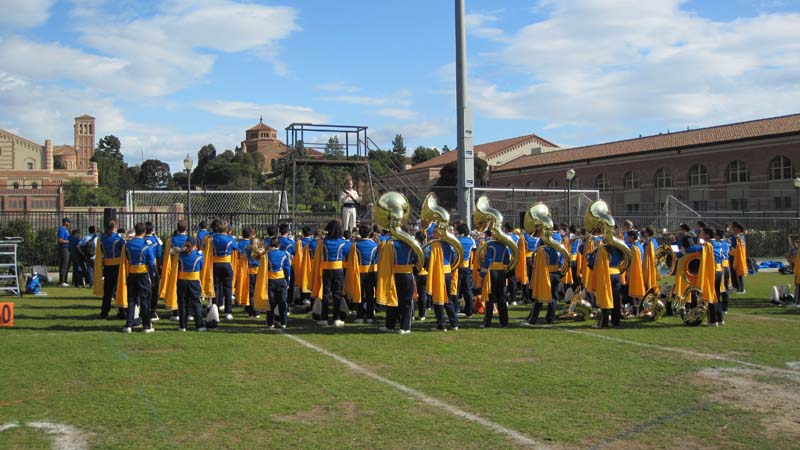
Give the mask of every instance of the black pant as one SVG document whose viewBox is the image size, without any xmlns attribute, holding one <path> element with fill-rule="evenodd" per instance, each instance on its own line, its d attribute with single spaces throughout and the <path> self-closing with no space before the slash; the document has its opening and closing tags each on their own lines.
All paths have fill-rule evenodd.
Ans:
<svg viewBox="0 0 800 450">
<path fill-rule="evenodd" d="M 103 265 L 103 296 L 101 309 L 101 313 L 104 317 L 109 313 L 111 306 L 111 299 L 115 296 L 119 272 L 119 265 L 111 265 L 107 266 Z"/>
<path fill-rule="evenodd" d="M 70 252 L 67 246 L 59 246 L 58 252 L 59 274 L 59 284 L 63 284 L 67 282 L 70 260 Z"/>
<path fill-rule="evenodd" d="M 374 319 L 375 305 L 375 294 L 377 278 L 377 272 L 367 272 L 365 273 L 361 273 L 361 304 L 357 309 L 357 317 L 360 318 Z"/>
<path fill-rule="evenodd" d="M 472 309 L 473 295 L 472 272 L 470 268 L 458 268 L 458 276 L 457 299 L 460 297 L 464 298 L 464 312 L 467 317 L 470 317 L 473 313 Z M 457 307 L 457 302 L 456 305 L 456 312 L 458 312 Z"/>
<path fill-rule="evenodd" d="M 613 308 L 611 311 L 611 324 L 614 326 L 620 326 L 621 316 L 621 290 L 622 286 L 621 282 L 621 278 L 619 274 L 613 274 L 610 276 L 611 282 L 612 293 L 613 301 Z"/>
<path fill-rule="evenodd" d="M 72 285 L 75 287 L 82 287 L 84 284 L 84 277 L 82 257 L 78 255 L 71 255 L 70 258 L 71 258 L 70 262 L 72 267 L 73 272 L 72 279 Z"/>
<path fill-rule="evenodd" d="M 530 283 L 527 283 L 522 286 L 522 298 L 524 303 L 529 303 L 534 301 L 533 299 L 532 290 L 530 287 Z M 532 258 L 528 257 L 525 261 L 528 280 L 532 280 L 532 273 L 533 265 Z"/>
<path fill-rule="evenodd" d="M 490 276 L 491 290 L 489 300 L 486 304 L 485 309 L 484 326 L 489 327 L 492 322 L 494 305 L 498 306 L 499 319 L 501 327 L 508 326 L 508 308 L 504 283 L 507 278 L 506 270 L 490 270 L 486 276 Z"/>
<path fill-rule="evenodd" d="M 196 328 L 203 328 L 203 320 L 200 300 L 201 292 L 200 282 L 197 280 L 177 280 L 177 290 L 179 318 L 179 328 L 183 329 L 187 329 L 187 316 L 191 314 L 194 318 Z"/>
<path fill-rule="evenodd" d="M 341 312 L 342 295 L 344 275 L 343 269 L 324 269 L 322 275 L 323 288 L 322 311 L 322 315 L 321 320 L 329 321 L 331 301 L 332 301 L 334 310 L 333 315 L 334 320 L 346 320 L 346 315 Z"/>
<path fill-rule="evenodd" d="M 551 294 L 552 300 L 546 303 L 547 305 L 547 311 L 545 319 L 547 324 L 553 324 L 555 317 L 555 309 L 558 297 L 558 284 L 560 283 L 561 277 L 560 272 L 550 272 Z M 536 301 L 533 306 L 529 322 L 534 325 L 537 322 L 543 302 Z"/>
<path fill-rule="evenodd" d="M 413 308 L 414 276 L 409 273 L 402 273 L 398 274 L 394 274 L 395 283 L 398 300 L 398 307 L 387 307 L 386 320 L 386 327 L 390 329 L 394 329 L 397 321 L 400 320 L 400 329 L 408 331 L 411 327 L 411 322 L 413 315 Z"/>
<path fill-rule="evenodd" d="M 135 307 L 139 306 L 140 317 L 145 329 L 151 328 L 151 323 L 149 303 L 151 284 L 149 274 L 145 273 L 143 274 L 129 274 L 127 278 L 128 302 L 128 316 L 126 326 L 131 327 L 133 326 L 135 311 Z"/>
<path fill-rule="evenodd" d="M 277 279 L 275 280 L 268 280 L 268 285 L 270 310 L 267 314 L 267 325 L 273 325 L 275 316 L 274 312 L 277 306 L 278 312 L 278 316 L 277 316 L 279 324 L 286 325 L 288 320 L 287 309 L 287 284 L 286 279 Z"/>
<path fill-rule="evenodd" d="M 94 282 L 94 259 L 83 258 L 83 268 L 84 278 L 88 286 L 93 286 Z"/>
<path fill-rule="evenodd" d="M 424 275 L 417 275 L 416 278 L 417 292 L 418 298 L 417 302 L 418 306 L 418 314 L 420 318 L 426 317 L 426 312 L 430 305 L 431 301 L 430 296 L 426 291 L 427 287 L 427 282 L 428 274 Z"/>
<path fill-rule="evenodd" d="M 157 271 L 153 271 L 150 275 L 152 286 L 151 284 L 150 299 L 150 308 L 151 314 L 155 313 L 158 304 L 160 291 L 160 278 Z"/>
<path fill-rule="evenodd" d="M 505 279 L 503 282 L 507 287 L 508 291 L 508 295 L 506 298 L 507 302 L 515 302 L 516 300 L 517 288 L 517 284 L 514 271 L 504 271 Z"/>
<path fill-rule="evenodd" d="M 448 295 L 448 297 L 442 305 L 433 304 L 437 322 L 437 328 L 442 329 L 445 327 L 445 311 L 449 320 L 451 327 L 458 327 L 459 323 L 458 322 L 457 311 L 454 307 L 452 299 L 454 297 L 450 295 L 452 284 L 452 273 L 445 273 L 445 289 Z"/>
<path fill-rule="evenodd" d="M 720 304 L 721 308 L 723 312 L 728 312 L 730 294 L 728 288 L 730 285 L 731 274 L 730 267 L 723 267 L 723 276 L 722 283 L 725 288 L 725 292 L 721 293 Z"/>
<path fill-rule="evenodd" d="M 257 274 L 248 274 L 249 292 L 249 297 L 248 301 L 249 309 L 249 313 L 251 317 L 255 317 L 257 313 L 256 312 L 254 306 L 254 302 L 255 286 Z"/>
<path fill-rule="evenodd" d="M 232 314 L 232 283 L 233 275 L 232 268 L 230 263 L 214 263 L 213 270 L 213 275 L 215 286 L 216 299 L 215 304 L 220 308 L 224 305 L 226 314 Z"/>
</svg>

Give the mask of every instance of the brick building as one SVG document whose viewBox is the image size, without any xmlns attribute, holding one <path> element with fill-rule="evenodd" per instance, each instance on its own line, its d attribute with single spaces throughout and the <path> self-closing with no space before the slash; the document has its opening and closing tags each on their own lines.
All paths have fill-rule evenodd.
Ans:
<svg viewBox="0 0 800 450">
<path fill-rule="evenodd" d="M 800 114 L 791 115 L 618 141 L 521 157 L 493 169 L 489 184 L 496 187 L 525 187 L 567 189 L 566 170 L 573 169 L 576 173 L 570 188 L 599 189 L 614 211 L 626 215 L 654 215 L 660 212 L 668 196 L 672 196 L 699 212 L 741 213 L 745 211 L 759 211 L 794 216 L 797 191 L 793 183 L 800 165 Z"/>
<path fill-rule="evenodd" d="M 86 115 L 75 118 L 73 145 L 54 146 L 49 139 L 42 145 L 7 131 L 0 129 L 0 211 L 26 211 L 64 209 L 64 196 L 61 186 L 70 179 L 78 179 L 88 184 L 97 185 L 98 179 L 97 164 L 91 161 L 95 145 L 95 118 Z"/>
<path fill-rule="evenodd" d="M 271 172 L 276 161 L 285 157 L 285 152 L 290 148 L 277 138 L 277 130 L 263 123 L 263 118 L 260 118 L 259 123 L 247 130 L 245 136 L 246 140 L 242 141 L 240 147 L 243 151 L 260 153 L 264 159 L 266 172 Z M 307 153 L 309 158 L 318 158 L 322 157 L 322 153 L 316 150 L 310 148 L 306 148 Z"/>
</svg>

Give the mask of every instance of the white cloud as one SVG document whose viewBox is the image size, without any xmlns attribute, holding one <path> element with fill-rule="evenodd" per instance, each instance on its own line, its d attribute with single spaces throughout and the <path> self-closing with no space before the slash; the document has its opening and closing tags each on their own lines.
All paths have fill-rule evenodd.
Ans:
<svg viewBox="0 0 800 450">
<path fill-rule="evenodd" d="M 329 83 L 317 85 L 316 89 L 324 91 L 340 92 L 349 93 L 353 93 L 357 92 L 361 90 L 361 88 L 343 83 L 339 82 Z"/>
<path fill-rule="evenodd" d="M 321 97 L 321 100 L 335 102 L 359 105 L 368 106 L 381 106 L 385 105 L 410 107 L 412 103 L 411 99 L 412 93 L 411 89 L 404 88 L 394 93 L 384 96 L 352 95 L 338 95 Z"/>
<path fill-rule="evenodd" d="M 620 128 L 623 122 L 648 121 L 674 127 L 720 123 L 796 112 L 800 97 L 800 14 L 767 14 L 725 22 L 711 20 L 683 10 L 681 0 L 646 2 L 636 0 L 540 1 L 546 18 L 508 35 L 508 42 L 502 45 L 494 62 L 508 74 L 529 81 L 510 85 L 494 78 L 490 81 L 479 74 L 469 84 L 471 102 L 478 111 L 495 118 L 543 120 L 551 126 L 572 125 L 610 129 Z"/>
<path fill-rule="evenodd" d="M 415 111 L 409 109 L 393 108 L 385 108 L 374 111 L 374 113 L 380 116 L 388 117 L 405 120 L 410 120 L 414 119 L 417 115 Z"/>
<path fill-rule="evenodd" d="M 328 116 L 318 112 L 308 107 L 278 104 L 259 104 L 251 102 L 247 102 L 216 100 L 195 102 L 194 106 L 205 111 L 221 116 L 248 119 L 254 121 L 259 117 L 263 116 L 265 122 L 277 129 L 281 129 L 293 122 L 324 123 L 328 121 Z"/>
<path fill-rule="evenodd" d="M 499 15 L 502 11 L 495 11 L 493 12 L 473 12 L 466 14 L 465 19 L 466 30 L 470 34 L 481 38 L 500 41 L 505 38 L 505 31 L 495 25 L 500 21 Z"/>
<path fill-rule="evenodd" d="M 19 29 L 31 28 L 45 23 L 49 17 L 49 12 L 54 0 L 3 0 L 2 5 L 2 14 L 0 14 L 0 30 Z"/>
</svg>

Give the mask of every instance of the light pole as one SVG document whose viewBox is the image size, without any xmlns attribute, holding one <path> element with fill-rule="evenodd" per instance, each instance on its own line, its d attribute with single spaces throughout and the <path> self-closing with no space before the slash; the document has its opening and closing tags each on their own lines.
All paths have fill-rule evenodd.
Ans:
<svg viewBox="0 0 800 450">
<path fill-rule="evenodd" d="M 800 177 L 796 177 L 798 178 L 795 178 L 793 183 L 796 189 L 796 202 L 795 200 L 796 208 L 796 217 L 800 218 Z"/>
<path fill-rule="evenodd" d="M 567 187 L 567 221 L 568 225 L 572 225 L 571 218 L 570 200 L 571 194 L 571 183 L 574 178 L 576 174 L 575 169 L 569 169 L 566 171 Z"/>
<path fill-rule="evenodd" d="M 187 175 L 187 230 L 191 234 L 191 174 L 193 163 L 193 161 L 188 153 L 186 157 L 183 161 L 184 168 Z"/>
</svg>

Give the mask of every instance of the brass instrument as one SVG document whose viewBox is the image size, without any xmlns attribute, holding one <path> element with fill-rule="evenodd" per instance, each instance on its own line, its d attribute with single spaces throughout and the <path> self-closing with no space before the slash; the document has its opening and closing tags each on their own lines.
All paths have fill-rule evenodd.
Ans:
<svg viewBox="0 0 800 450">
<path fill-rule="evenodd" d="M 641 317 L 655 321 L 659 320 L 664 314 L 666 310 L 666 306 L 660 297 L 660 288 L 656 285 L 648 289 L 642 300 L 642 308 Z M 664 244 L 655 249 L 655 267 L 656 271 L 660 277 L 665 277 L 673 274 L 677 263 L 677 259 L 674 252 L 669 244 Z"/>
<path fill-rule="evenodd" d="M 489 198 L 484 195 L 477 200 L 473 219 L 476 230 L 484 232 L 490 227 L 493 239 L 497 240 L 507 246 L 510 250 L 511 255 L 509 263 L 504 270 L 509 271 L 514 269 L 519 259 L 519 251 L 515 242 L 502 229 L 503 215 L 497 210 L 489 206 Z"/>
<path fill-rule="evenodd" d="M 655 267 L 657 272 L 660 277 L 665 277 L 673 274 L 675 270 L 677 262 L 676 255 L 669 244 L 661 244 L 655 251 Z"/>
<path fill-rule="evenodd" d="M 590 302 L 586 298 L 586 292 L 582 287 L 578 287 L 574 293 L 567 307 L 566 312 L 561 315 L 560 318 L 565 319 L 574 319 L 580 321 L 585 321 L 595 317 L 595 313 Z"/>
<path fill-rule="evenodd" d="M 264 246 L 263 241 L 256 237 L 251 237 L 249 245 L 245 248 L 251 250 L 252 259 L 257 259 L 261 256 L 266 253 L 267 250 Z"/>
<path fill-rule="evenodd" d="M 584 215 L 584 227 L 590 232 L 594 232 L 599 229 L 605 242 L 597 247 L 595 251 L 605 245 L 609 245 L 616 248 L 622 252 L 623 256 L 623 260 L 619 267 L 620 273 L 624 273 L 630 265 L 631 257 L 631 251 L 625 243 L 614 235 L 614 229 L 615 221 L 606 202 L 602 200 L 597 200 L 587 209 Z"/>
<path fill-rule="evenodd" d="M 701 293 L 699 286 L 699 274 L 702 252 L 695 252 L 684 255 L 678 262 L 678 276 L 682 276 L 687 285 L 683 292 L 679 294 L 674 304 L 674 308 L 680 316 L 686 325 L 693 326 L 700 325 L 706 316 L 708 306 L 700 299 Z M 692 307 L 689 305 L 693 296 L 697 299 L 697 306 Z"/>
<path fill-rule="evenodd" d="M 450 263 L 451 271 L 457 271 L 463 260 L 463 249 L 456 236 L 447 230 L 450 220 L 450 216 L 446 209 L 438 205 L 436 194 L 432 192 L 427 195 L 423 201 L 420 216 L 422 228 L 426 230 L 431 223 L 435 224 L 440 236 L 439 240 L 443 241 L 452 246 L 456 253 L 456 257 Z M 430 246 L 433 241 L 426 243 L 423 248 Z"/>
<path fill-rule="evenodd" d="M 548 208 L 545 204 L 540 202 L 532 206 L 526 211 L 523 222 L 524 229 L 532 236 L 541 236 L 542 242 L 549 247 L 559 252 L 563 257 L 561 266 L 558 270 L 564 276 L 570 268 L 571 260 L 570 255 L 564 245 L 552 238 L 553 232 L 554 224 Z"/>
<path fill-rule="evenodd" d="M 402 224 L 407 221 L 410 215 L 410 203 L 404 195 L 398 192 L 391 191 L 381 195 L 374 207 L 373 211 L 373 215 L 377 224 L 383 228 L 389 230 L 392 237 L 405 243 L 414 251 L 417 257 L 416 269 L 420 270 L 423 268 L 425 260 L 424 254 L 420 246 L 412 236 L 401 229 Z"/>
</svg>

